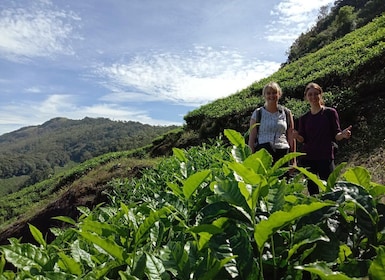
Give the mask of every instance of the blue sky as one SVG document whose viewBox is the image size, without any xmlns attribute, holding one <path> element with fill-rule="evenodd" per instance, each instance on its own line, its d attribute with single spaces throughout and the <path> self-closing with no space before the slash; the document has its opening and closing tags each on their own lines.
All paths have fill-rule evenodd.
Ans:
<svg viewBox="0 0 385 280">
<path fill-rule="evenodd" d="M 0 135 L 27 126 L 38 125 L 56 117 L 76 119 L 104 117 L 113 120 L 129 120 L 154 125 L 184 124 L 183 116 L 202 105 L 234 93 L 275 72 L 286 59 L 286 53 L 293 42 L 302 32 L 306 32 L 316 21 L 320 7 L 335 2 L 327 0 L 189 0 L 54 0 L 15 1 L 2 0 L 0 7 Z"/>
</svg>

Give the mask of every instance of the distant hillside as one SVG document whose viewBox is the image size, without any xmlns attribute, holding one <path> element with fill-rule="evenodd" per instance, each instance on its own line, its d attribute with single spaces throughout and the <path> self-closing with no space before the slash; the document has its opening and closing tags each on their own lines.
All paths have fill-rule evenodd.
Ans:
<svg viewBox="0 0 385 280">
<path fill-rule="evenodd" d="M 64 118 L 54 118 L 41 125 L 26 127 L 0 136 L 0 194 L 13 192 L 26 185 L 30 185 L 49 177 L 53 175 L 57 169 L 61 169 L 69 165 L 83 162 L 94 157 L 111 152 L 130 150 L 150 144 L 156 137 L 176 128 L 178 126 L 153 126 L 130 121 L 126 122 L 114 121 L 104 118 L 85 118 L 81 120 L 72 120 Z"/>
</svg>

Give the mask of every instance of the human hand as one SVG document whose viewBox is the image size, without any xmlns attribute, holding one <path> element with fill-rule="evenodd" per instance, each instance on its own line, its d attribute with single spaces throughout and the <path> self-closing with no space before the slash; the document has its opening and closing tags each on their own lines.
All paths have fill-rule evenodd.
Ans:
<svg viewBox="0 0 385 280">
<path fill-rule="evenodd" d="M 341 133 L 342 133 L 342 137 L 346 139 L 349 139 L 351 137 L 351 133 L 352 125 L 350 125 L 350 126 L 344 129 Z"/>
<path fill-rule="evenodd" d="M 297 130 L 293 129 L 292 130 L 292 137 L 297 140 L 300 141 L 302 140 L 302 138 L 299 134 Z"/>
</svg>

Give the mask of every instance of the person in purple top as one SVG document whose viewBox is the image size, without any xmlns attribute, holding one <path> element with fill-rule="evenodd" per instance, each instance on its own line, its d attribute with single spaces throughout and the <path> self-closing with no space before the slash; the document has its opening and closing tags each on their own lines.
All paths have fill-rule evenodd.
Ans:
<svg viewBox="0 0 385 280">
<path fill-rule="evenodd" d="M 302 144 L 302 152 L 307 154 L 299 159 L 299 165 L 308 168 L 309 171 L 319 176 L 320 179 L 327 180 L 329 176 L 335 167 L 334 160 L 334 142 L 350 138 L 352 125 L 341 131 L 338 112 L 333 108 L 324 106 L 324 102 L 322 97 L 323 93 L 322 87 L 315 83 L 310 83 L 305 87 L 304 98 L 310 103 L 310 111 L 300 117 L 298 123 L 298 131 L 293 129 L 293 138 Z M 317 185 L 309 179 L 307 187 L 310 195 L 318 194 L 319 190 Z"/>
</svg>

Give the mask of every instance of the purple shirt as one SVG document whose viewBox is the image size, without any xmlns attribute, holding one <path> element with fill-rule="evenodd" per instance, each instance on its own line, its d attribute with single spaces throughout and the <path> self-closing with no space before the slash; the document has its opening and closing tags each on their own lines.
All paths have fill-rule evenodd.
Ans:
<svg viewBox="0 0 385 280">
<path fill-rule="evenodd" d="M 334 159 L 334 153 L 332 143 L 332 141 L 336 141 L 335 137 L 337 133 L 341 132 L 338 113 L 334 108 L 324 107 L 321 111 L 314 115 L 310 111 L 299 118 L 299 126 L 298 133 L 305 138 L 302 147 L 302 152 L 306 153 L 306 159 L 311 160 L 315 160 Z"/>
</svg>

